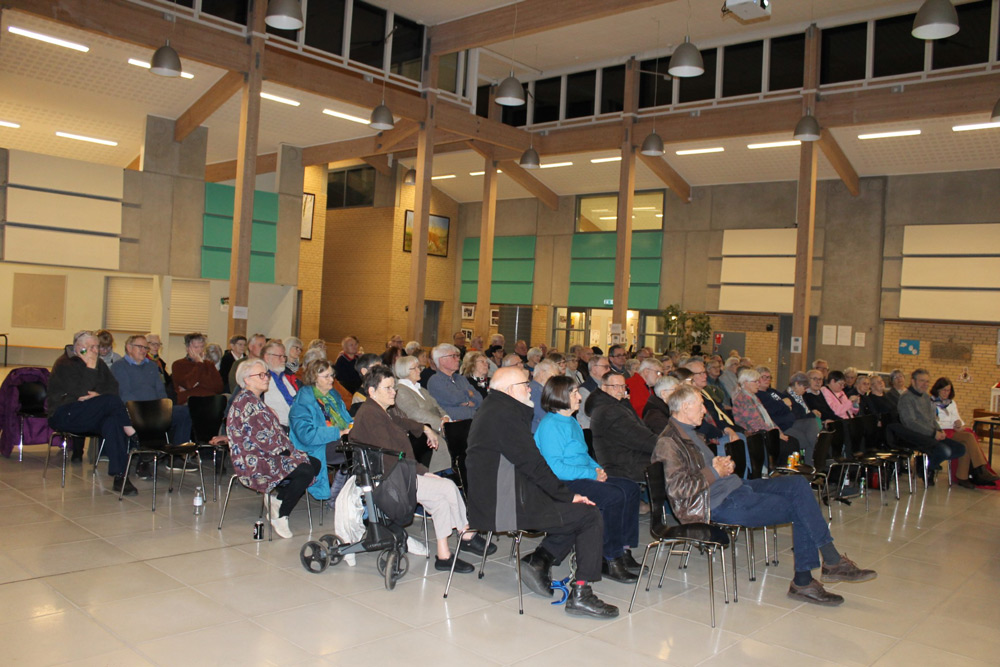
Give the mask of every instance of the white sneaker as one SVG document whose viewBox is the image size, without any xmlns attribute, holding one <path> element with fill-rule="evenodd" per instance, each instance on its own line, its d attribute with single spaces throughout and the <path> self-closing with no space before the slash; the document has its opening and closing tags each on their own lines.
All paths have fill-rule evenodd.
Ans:
<svg viewBox="0 0 1000 667">
<path fill-rule="evenodd" d="M 411 536 L 407 536 L 407 552 L 416 556 L 427 556 L 428 552 L 424 545 L 424 543 L 415 539 Z"/>
<path fill-rule="evenodd" d="M 270 511 L 270 519 L 274 520 L 279 518 L 279 513 L 282 505 L 282 501 L 272 496 L 269 503 Z"/>
<path fill-rule="evenodd" d="M 281 537 L 287 539 L 293 537 L 293 534 L 290 529 L 288 517 L 281 517 L 271 519 L 271 524 L 273 531 Z"/>
</svg>

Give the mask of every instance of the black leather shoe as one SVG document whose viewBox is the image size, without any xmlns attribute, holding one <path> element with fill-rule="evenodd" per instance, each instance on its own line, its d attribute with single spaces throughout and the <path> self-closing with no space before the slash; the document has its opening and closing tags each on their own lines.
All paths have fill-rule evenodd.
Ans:
<svg viewBox="0 0 1000 667">
<path fill-rule="evenodd" d="M 115 492 L 119 492 L 124 496 L 133 496 L 139 493 L 126 475 L 115 476 L 113 483 L 113 489 Z M 124 486 L 124 492 L 122 490 Z"/>
<path fill-rule="evenodd" d="M 449 559 L 442 559 L 439 557 L 435 557 L 435 569 L 439 571 L 450 571 L 452 567 L 452 562 L 456 560 L 453 553 Z M 472 573 L 475 569 L 473 565 L 461 559 L 457 559 L 455 563 L 454 572 L 459 573 Z"/>
<path fill-rule="evenodd" d="M 627 569 L 632 572 L 638 575 L 640 572 L 641 564 L 635 560 L 630 549 L 625 549 L 622 558 Z"/>
<path fill-rule="evenodd" d="M 992 485 L 1000 478 L 990 472 L 986 465 L 982 465 L 973 469 L 970 479 L 977 485 Z"/>
<path fill-rule="evenodd" d="M 615 618 L 620 614 L 616 606 L 605 603 L 594 594 L 590 585 L 585 583 L 583 584 L 573 583 L 569 596 L 565 603 L 565 610 L 568 614 L 606 619 Z"/>
<path fill-rule="evenodd" d="M 491 541 L 488 547 L 484 538 L 477 533 L 472 539 L 462 542 L 462 551 L 471 553 L 482 557 L 485 548 L 487 555 L 491 555 L 497 551 L 497 545 Z"/>
<path fill-rule="evenodd" d="M 968 489 L 975 490 L 978 486 L 969 479 L 956 479 L 957 485 Z"/>
<path fill-rule="evenodd" d="M 639 576 L 627 569 L 623 557 L 619 557 L 609 561 L 605 559 L 602 564 L 602 575 L 608 579 L 622 583 L 633 584 L 638 580 Z"/>
<path fill-rule="evenodd" d="M 150 462 L 140 461 L 136 466 L 135 472 L 139 479 L 145 480 L 149 480 L 153 478 L 152 465 Z"/>
<path fill-rule="evenodd" d="M 555 559 L 544 549 L 539 547 L 531 554 L 521 559 L 521 580 L 533 592 L 544 597 L 552 597 L 554 593 L 551 587 L 551 567 Z"/>
<path fill-rule="evenodd" d="M 928 472 L 927 481 L 927 486 L 935 486 L 935 478 L 937 471 L 932 469 Z"/>
</svg>

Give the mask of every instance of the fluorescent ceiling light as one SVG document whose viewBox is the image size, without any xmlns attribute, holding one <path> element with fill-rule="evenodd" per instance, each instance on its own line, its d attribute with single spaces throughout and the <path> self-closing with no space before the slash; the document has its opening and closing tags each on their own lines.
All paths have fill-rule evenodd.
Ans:
<svg viewBox="0 0 1000 667">
<path fill-rule="evenodd" d="M 288 105 L 296 107 L 300 106 L 300 102 L 268 93 L 262 91 L 260 94 L 260 98 L 266 99 Z"/>
<path fill-rule="evenodd" d="M 362 118 L 337 111 L 329 109 L 323 109 L 324 114 L 350 121 L 366 125 L 368 125 L 370 121 L 366 118 Z"/>
<path fill-rule="evenodd" d="M 1000 128 L 1000 122 L 989 122 L 985 123 L 953 126 L 952 130 L 956 132 L 972 131 L 976 130 Z"/>
<path fill-rule="evenodd" d="M 656 214 L 655 217 L 657 218 L 661 218 L 664 216 L 661 214 Z"/>
<path fill-rule="evenodd" d="M 908 130 L 874 133 L 858 135 L 858 139 L 864 140 L 899 137 L 920 135 L 922 131 L 918 129 L 916 130 Z"/>
<path fill-rule="evenodd" d="M 656 207 L 652 206 L 647 206 L 649 207 L 633 207 L 632 211 L 651 211 L 656 210 Z"/>
<path fill-rule="evenodd" d="M 541 170 L 542 169 L 555 168 L 559 167 L 572 166 L 574 162 L 559 162 L 555 163 L 544 164 L 540 165 Z"/>
<path fill-rule="evenodd" d="M 441 180 L 457 178 L 455 174 L 448 174 L 446 175 L 433 176 L 432 175 L 431 180 Z"/>
<path fill-rule="evenodd" d="M 680 150 L 676 151 L 676 155 L 690 155 L 710 153 L 715 153 L 724 152 L 724 147 L 710 147 L 712 148 L 693 149 L 685 150 Z"/>
<path fill-rule="evenodd" d="M 616 220 L 617 218 L 617 216 L 607 216 L 603 217 L 599 217 L 599 220 Z"/>
<path fill-rule="evenodd" d="M 599 158 L 591 159 L 590 162 L 594 164 L 621 161 L 621 156 L 611 157 Z"/>
<path fill-rule="evenodd" d="M 470 177 L 471 176 L 481 176 L 485 174 L 485 171 L 478 171 L 474 172 L 469 172 Z M 497 169 L 495 173 L 503 173 L 502 170 Z"/>
<path fill-rule="evenodd" d="M 118 145 L 118 143 L 113 141 L 89 137 L 85 136 L 58 131 L 55 134 L 60 137 L 104 145 L 113 147 Z"/>
<path fill-rule="evenodd" d="M 12 26 L 7 29 L 12 33 L 40 41 L 85 53 L 89 52 L 89 47 L 77 43 L 71 42 L 47 35 Z"/>
<path fill-rule="evenodd" d="M 151 67 L 150 63 L 148 62 L 132 58 L 128 58 L 128 64 L 129 64 L 146 69 L 150 69 Z M 183 78 L 188 79 L 193 79 L 194 75 L 188 72 L 183 72 L 179 75 Z"/>
<path fill-rule="evenodd" d="M 12 122 L 0 120 L 0 127 L 5 127 L 15 129 L 21 128 L 19 124 Z"/>
<path fill-rule="evenodd" d="M 749 144 L 746 147 L 751 150 L 783 147 L 798 146 L 802 143 L 798 140 L 789 140 L 787 141 L 780 141 L 763 143 Z"/>
</svg>

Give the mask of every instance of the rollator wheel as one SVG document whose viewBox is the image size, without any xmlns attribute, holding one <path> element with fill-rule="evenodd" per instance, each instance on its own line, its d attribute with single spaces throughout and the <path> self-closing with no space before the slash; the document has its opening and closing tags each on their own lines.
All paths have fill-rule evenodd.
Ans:
<svg viewBox="0 0 1000 667">
<path fill-rule="evenodd" d="M 310 541 L 305 543 L 300 551 L 300 560 L 304 568 L 310 573 L 319 574 L 326 570 L 329 564 L 330 553 L 322 542 Z"/>
<path fill-rule="evenodd" d="M 327 547 L 328 555 L 328 566 L 334 566 L 339 564 L 343 559 L 343 555 L 339 553 L 339 549 L 345 542 L 335 534 L 326 534 L 319 538 L 319 541 Z"/>
<path fill-rule="evenodd" d="M 386 590 L 393 590 L 395 586 L 397 578 L 395 572 L 398 555 L 395 551 L 387 550 L 382 552 L 379 558 L 379 562 L 382 566 L 380 569 L 384 577 L 385 585 Z"/>
</svg>

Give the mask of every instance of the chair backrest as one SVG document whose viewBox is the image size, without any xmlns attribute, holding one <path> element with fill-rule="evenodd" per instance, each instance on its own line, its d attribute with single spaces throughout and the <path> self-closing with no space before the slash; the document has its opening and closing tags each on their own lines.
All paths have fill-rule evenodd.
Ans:
<svg viewBox="0 0 1000 667">
<path fill-rule="evenodd" d="M 726 443 L 724 453 L 732 459 L 735 467 L 735 474 L 741 478 L 745 476 L 749 463 L 747 460 L 746 451 L 741 440 L 731 441 Z"/>
<path fill-rule="evenodd" d="M 228 397 L 222 394 L 210 396 L 190 396 L 187 403 L 192 421 L 192 433 L 194 440 L 200 444 L 206 444 L 214 437 L 219 434 L 225 418 Z"/>
<path fill-rule="evenodd" d="M 763 465 L 767 456 L 767 438 L 764 431 L 758 431 L 747 435 L 747 447 L 750 455 L 748 479 L 760 479 L 762 476 Z"/>
<path fill-rule="evenodd" d="M 821 431 L 818 435 L 816 444 L 814 448 L 813 461 L 805 463 L 810 463 L 818 470 L 826 470 L 826 462 L 829 458 L 834 434 L 829 431 Z"/>
<path fill-rule="evenodd" d="M 46 384 L 40 382 L 31 381 L 18 385 L 19 411 L 28 414 L 37 414 L 42 415 L 45 411 L 45 402 L 47 394 Z"/>
<path fill-rule="evenodd" d="M 173 402 L 169 399 L 157 399 L 146 401 L 126 401 L 126 407 L 133 426 L 136 430 L 136 436 L 141 444 L 154 443 L 169 443 L 168 433 L 171 425 Z"/>
<path fill-rule="evenodd" d="M 666 521 L 665 512 L 665 505 L 667 501 L 667 493 L 665 477 L 665 468 L 663 462 L 657 462 L 648 466 L 645 470 L 645 477 L 650 499 L 651 510 L 650 515 L 650 529 L 654 534 L 664 526 Z"/>
<path fill-rule="evenodd" d="M 787 461 L 781 461 L 780 451 L 781 447 L 780 431 L 777 429 L 772 429 L 766 432 L 766 449 L 771 468 L 778 466 L 784 465 Z"/>
<path fill-rule="evenodd" d="M 443 425 L 443 429 L 453 469 L 459 476 L 461 482 L 460 487 L 468 495 L 468 477 L 466 467 L 466 457 L 468 446 L 468 437 L 471 425 L 471 420 L 461 420 L 453 422 L 448 422 Z"/>
</svg>

